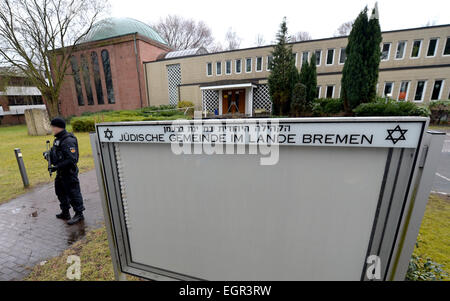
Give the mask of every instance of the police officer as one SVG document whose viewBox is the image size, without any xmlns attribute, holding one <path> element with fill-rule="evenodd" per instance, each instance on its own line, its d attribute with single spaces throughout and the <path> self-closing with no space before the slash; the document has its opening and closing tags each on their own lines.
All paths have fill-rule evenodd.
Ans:
<svg viewBox="0 0 450 301">
<path fill-rule="evenodd" d="M 77 164 L 79 157 L 78 143 L 75 136 L 65 130 L 66 124 L 63 118 L 54 118 L 51 122 L 51 128 L 55 138 L 53 146 L 50 151 L 50 157 L 52 165 L 48 171 L 56 172 L 55 185 L 55 191 L 60 203 L 61 213 L 56 215 L 57 218 L 67 220 L 69 225 L 77 224 L 84 219 L 83 213 L 84 209 L 78 176 L 78 169 Z M 76 214 L 71 218 L 69 210 L 71 205 Z"/>
</svg>

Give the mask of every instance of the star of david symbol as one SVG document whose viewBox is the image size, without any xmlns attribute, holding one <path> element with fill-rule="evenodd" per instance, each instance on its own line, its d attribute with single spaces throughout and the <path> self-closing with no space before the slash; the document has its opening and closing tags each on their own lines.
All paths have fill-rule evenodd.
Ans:
<svg viewBox="0 0 450 301">
<path fill-rule="evenodd" d="M 405 135 L 405 133 L 409 130 L 405 129 L 401 129 L 399 125 L 398 125 L 393 129 L 387 129 L 388 134 L 385 140 L 388 140 L 392 141 L 394 145 L 399 141 L 406 140 Z"/>
<path fill-rule="evenodd" d="M 113 132 L 108 128 L 104 131 L 105 137 L 106 138 L 110 141 L 113 137 Z"/>
</svg>

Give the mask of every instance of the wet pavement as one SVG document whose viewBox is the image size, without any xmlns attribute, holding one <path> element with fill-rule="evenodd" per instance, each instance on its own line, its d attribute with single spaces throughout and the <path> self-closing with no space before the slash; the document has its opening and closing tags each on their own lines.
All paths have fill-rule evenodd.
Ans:
<svg viewBox="0 0 450 301">
<path fill-rule="evenodd" d="M 439 194 L 446 195 L 450 195 L 450 130 L 447 130 L 442 151 L 436 173 L 435 179 L 434 179 L 432 191 Z"/>
<path fill-rule="evenodd" d="M 0 280 L 19 280 L 28 275 L 32 267 L 47 259 L 58 255 L 76 241 L 83 237 L 88 230 L 101 226 L 103 221 L 103 215 L 95 171 L 93 170 L 80 175 L 81 186 L 85 207 L 85 221 L 77 225 L 69 226 L 63 221 L 55 218 L 55 214 L 60 212 L 58 200 L 55 195 L 53 183 L 40 186 L 27 193 L 0 206 Z"/>
</svg>

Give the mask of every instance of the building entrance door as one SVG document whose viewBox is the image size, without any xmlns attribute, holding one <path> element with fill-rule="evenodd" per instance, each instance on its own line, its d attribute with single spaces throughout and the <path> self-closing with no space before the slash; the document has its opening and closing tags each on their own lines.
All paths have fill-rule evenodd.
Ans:
<svg viewBox="0 0 450 301">
<path fill-rule="evenodd" d="M 236 89 L 232 90 L 223 90 L 222 93 L 222 113 L 225 114 L 234 114 L 238 113 L 241 114 L 245 114 L 245 89 Z"/>
</svg>

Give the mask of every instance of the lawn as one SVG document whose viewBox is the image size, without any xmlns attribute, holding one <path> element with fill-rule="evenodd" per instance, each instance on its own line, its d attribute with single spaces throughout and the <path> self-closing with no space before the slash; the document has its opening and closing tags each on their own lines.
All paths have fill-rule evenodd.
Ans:
<svg viewBox="0 0 450 301">
<path fill-rule="evenodd" d="M 80 256 L 81 262 L 81 280 L 114 280 L 114 276 L 105 228 L 102 228 L 90 231 L 85 238 L 75 244 L 61 255 L 51 259 L 43 265 L 36 266 L 25 280 L 67 280 L 66 273 L 69 264 L 66 263 L 67 257 L 71 255 L 76 255 Z M 434 261 L 444 265 L 444 270 L 450 274 L 450 197 L 444 197 L 432 195 L 429 200 L 425 214 L 422 223 L 419 236 L 420 237 L 419 248 L 415 249 L 414 253 L 425 258 L 429 257 Z M 132 277 L 126 277 L 130 280 L 135 280 L 138 278 Z"/>
<path fill-rule="evenodd" d="M 103 227 L 98 229 L 92 230 L 81 240 L 77 242 L 69 249 L 64 251 L 62 255 L 55 257 L 44 263 L 36 266 L 33 270 L 24 280 L 31 281 L 64 281 L 69 279 L 66 276 L 67 270 L 70 265 L 66 262 L 69 255 L 76 255 L 80 257 L 81 263 L 81 281 L 109 281 L 114 280 L 114 273 L 107 240 L 106 229 Z M 141 279 L 131 276 L 127 276 L 127 280 L 137 281 Z"/>
<path fill-rule="evenodd" d="M 441 131 L 445 131 L 443 132 L 450 131 L 450 125 L 430 125 L 429 128 L 430 130 Z"/>
<path fill-rule="evenodd" d="M 31 188 L 39 184 L 49 182 L 53 180 L 49 175 L 47 171 L 47 163 L 43 158 L 42 154 L 46 148 L 46 140 L 53 142 L 53 136 L 28 136 L 26 125 L 19 125 L 17 126 L 0 126 L 0 204 L 5 202 L 27 191 L 23 186 L 16 159 L 14 153 L 14 148 L 20 148 L 22 152 L 25 165 L 29 179 Z M 81 172 L 89 170 L 94 166 L 88 133 L 76 133 L 79 143 L 80 153 L 79 168 Z M 68 127 L 69 132 L 72 129 Z"/>
<path fill-rule="evenodd" d="M 44 264 L 36 266 L 29 276 L 23 280 L 44 280 L 48 281 L 63 280 L 68 280 L 66 276 L 67 268 L 71 265 L 67 263 L 67 257 L 71 255 L 76 255 L 80 257 L 81 263 L 81 280 L 114 280 L 114 273 L 111 260 L 105 228 L 103 227 L 98 229 L 92 230 L 81 240 L 77 242 L 69 249 L 59 256 L 51 259 Z"/>
<path fill-rule="evenodd" d="M 421 226 L 418 239 L 418 248 L 417 245 L 413 253 L 424 258 L 429 258 L 433 261 L 444 265 L 444 269 L 450 276 L 450 196 L 444 196 L 432 195 L 431 194 Z"/>
</svg>

